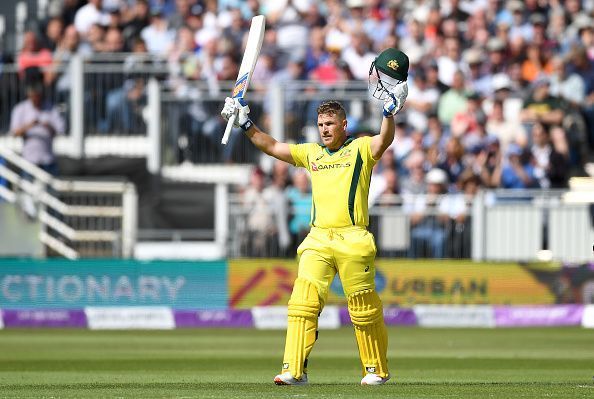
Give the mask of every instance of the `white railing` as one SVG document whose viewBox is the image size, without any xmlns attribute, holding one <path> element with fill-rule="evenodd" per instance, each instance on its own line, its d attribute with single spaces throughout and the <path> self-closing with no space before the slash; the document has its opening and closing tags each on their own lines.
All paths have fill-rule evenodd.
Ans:
<svg viewBox="0 0 594 399">
<path fill-rule="evenodd" d="M 32 216 L 38 219 L 42 227 L 39 238 L 50 250 L 70 259 L 76 259 L 82 257 L 118 257 L 131 258 L 133 254 L 137 231 L 137 194 L 133 184 L 125 182 L 83 181 L 57 179 L 8 149 L 0 147 L 0 157 L 6 161 L 7 165 L 0 165 L 0 176 L 10 183 L 5 186 L 0 186 L 0 197 L 11 203 L 19 205 Z"/>
<path fill-rule="evenodd" d="M 379 257 L 468 258 L 478 261 L 544 261 L 549 260 L 571 262 L 589 261 L 593 258 L 592 247 L 594 240 L 594 184 L 590 184 L 584 201 L 574 202 L 570 191 L 528 191 L 504 190 L 482 191 L 467 203 L 467 220 L 463 223 L 438 217 L 437 207 L 427 209 L 423 226 L 413 226 L 406 205 L 424 196 L 393 196 L 382 205 L 370 207 L 370 230 L 375 235 Z M 294 256 L 294 251 L 301 238 L 293 237 L 292 245 L 283 249 L 278 242 L 278 232 L 272 232 L 266 240 L 254 241 L 260 233 L 250 231 L 248 224 L 249 210 L 243 205 L 241 195 L 232 195 L 229 204 L 229 236 L 227 248 L 229 257 L 262 256 Z"/>
</svg>

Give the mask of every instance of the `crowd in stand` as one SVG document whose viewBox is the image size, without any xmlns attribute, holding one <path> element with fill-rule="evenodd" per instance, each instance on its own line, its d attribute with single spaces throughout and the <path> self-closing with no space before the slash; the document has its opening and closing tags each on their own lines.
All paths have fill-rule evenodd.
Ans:
<svg viewBox="0 0 594 399">
<path fill-rule="evenodd" d="M 68 90 L 68 74 L 53 73 L 51 66 L 66 63 L 71 55 L 120 52 L 143 53 L 166 62 L 169 73 L 162 81 L 178 94 L 188 90 L 188 82 L 203 81 L 212 86 L 236 78 L 251 17 L 261 13 L 266 15 L 266 30 L 263 47 L 253 78 L 253 88 L 265 92 L 272 82 L 313 81 L 314 90 L 322 91 L 340 81 L 367 81 L 370 63 L 383 48 L 396 47 L 408 54 L 410 60 L 409 95 L 404 110 L 397 115 L 396 141 L 376 167 L 370 195 L 372 205 L 382 205 L 389 194 L 471 194 L 478 188 L 565 188 L 571 175 L 580 174 L 594 144 L 594 0 L 325 0 L 66 0 L 49 2 L 49 19 L 24 35 L 23 46 L 15 60 L 21 70 L 33 66 L 45 67 L 44 84 Z M 305 209 L 307 186 L 305 177 L 291 169 L 284 184 L 278 183 L 274 170 L 257 173 L 245 191 L 246 203 L 255 208 L 260 200 L 276 212 L 285 206 L 275 203 L 277 196 L 259 192 L 281 192 L 299 209 Z M 125 117 L 117 114 L 142 96 L 143 84 L 132 82 L 108 96 L 103 130 L 127 123 Z M 218 109 L 196 108 L 190 110 L 197 129 L 209 136 L 222 129 Z M 269 221 L 252 221 L 286 246 L 288 234 L 299 235 L 305 220 L 290 220 L 291 233 Z M 382 118 L 379 112 L 350 119 L 351 135 L 374 134 L 372 119 Z M 259 124 L 269 130 L 266 99 L 261 112 L 255 112 Z M 289 107 L 286 120 L 316 118 L 308 112 L 296 113 Z M 302 130 L 286 132 L 293 141 L 305 141 Z M 429 205 L 411 204 L 406 209 L 416 215 Z M 414 225 L 423 225 L 421 216 L 412 218 Z"/>
</svg>

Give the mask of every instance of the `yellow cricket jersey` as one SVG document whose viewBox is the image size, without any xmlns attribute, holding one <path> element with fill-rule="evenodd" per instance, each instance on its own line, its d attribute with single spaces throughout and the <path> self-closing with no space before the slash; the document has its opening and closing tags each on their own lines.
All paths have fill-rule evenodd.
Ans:
<svg viewBox="0 0 594 399">
<path fill-rule="evenodd" d="M 324 228 L 336 228 L 355 225 L 365 227 L 369 224 L 368 207 L 368 201 L 369 187 L 372 169 L 376 162 L 372 157 L 370 145 L 371 137 L 362 137 L 355 139 L 349 138 L 339 150 L 333 152 L 320 144 L 312 143 L 290 145 L 291 154 L 297 166 L 306 168 L 310 172 L 312 184 L 312 202 L 311 225 Z"/>
</svg>

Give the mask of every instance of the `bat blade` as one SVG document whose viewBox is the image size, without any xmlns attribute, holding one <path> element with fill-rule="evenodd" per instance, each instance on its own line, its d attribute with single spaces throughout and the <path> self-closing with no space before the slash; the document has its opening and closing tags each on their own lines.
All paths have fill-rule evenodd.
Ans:
<svg viewBox="0 0 594 399">
<path fill-rule="evenodd" d="M 245 51 L 243 57 L 239 70 L 238 76 L 232 94 L 232 98 L 243 98 L 249 86 L 250 80 L 256 64 L 263 40 L 265 28 L 265 18 L 262 14 L 252 18 Z M 228 141 L 232 126 L 236 117 L 231 117 L 228 122 L 221 142 L 225 145 Z"/>
</svg>

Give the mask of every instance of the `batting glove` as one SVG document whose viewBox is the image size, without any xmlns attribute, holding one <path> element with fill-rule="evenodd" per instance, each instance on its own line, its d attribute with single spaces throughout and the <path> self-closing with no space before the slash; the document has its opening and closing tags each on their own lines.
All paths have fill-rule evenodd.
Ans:
<svg viewBox="0 0 594 399">
<path fill-rule="evenodd" d="M 249 113 L 250 111 L 249 107 L 243 98 L 235 98 L 235 105 L 238 110 L 238 116 L 236 120 L 239 126 L 242 130 L 247 131 L 254 124 L 249 117 Z"/>
<path fill-rule="evenodd" d="M 235 116 L 238 112 L 234 99 L 227 97 L 225 100 L 225 104 L 222 111 L 221 110 L 221 115 L 227 122 L 234 114 Z M 236 117 L 234 125 L 235 127 L 239 127 L 238 120 Z"/>
<path fill-rule="evenodd" d="M 402 108 L 406 100 L 408 93 L 408 87 L 406 82 L 402 82 L 394 87 L 395 88 L 388 93 L 388 98 L 384 104 L 383 109 L 383 113 L 384 117 L 391 117 L 398 113 Z"/>
</svg>

